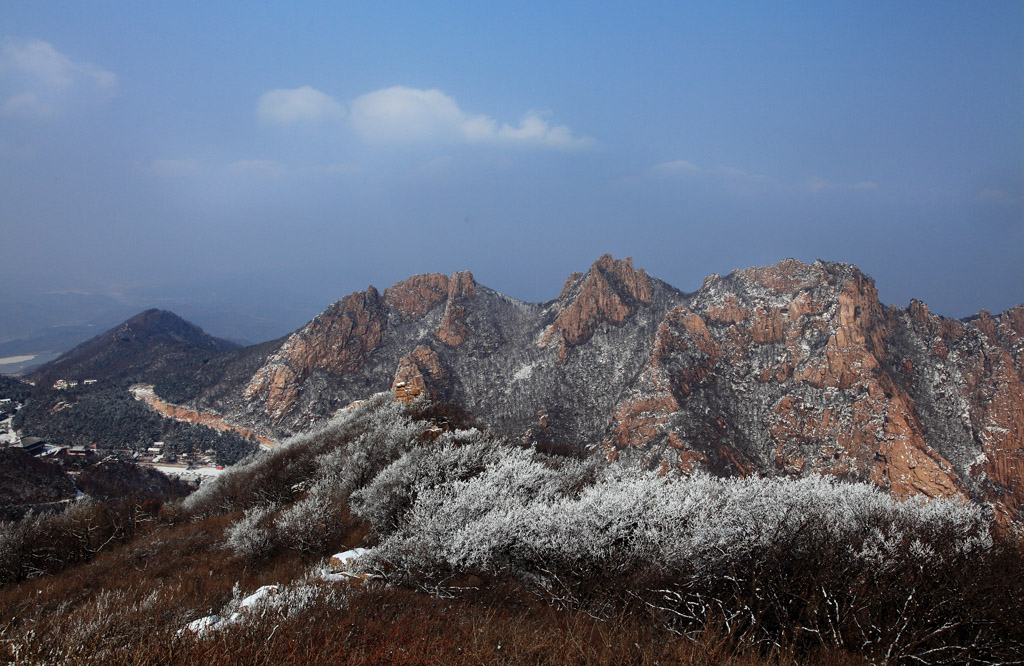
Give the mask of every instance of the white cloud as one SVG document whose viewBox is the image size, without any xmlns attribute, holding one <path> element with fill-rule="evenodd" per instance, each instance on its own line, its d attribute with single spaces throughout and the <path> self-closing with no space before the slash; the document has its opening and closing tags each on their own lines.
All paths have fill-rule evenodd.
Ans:
<svg viewBox="0 0 1024 666">
<path fill-rule="evenodd" d="M 5 99 L 0 109 L 0 113 L 7 115 L 12 115 L 42 117 L 50 117 L 56 115 L 55 109 L 50 105 L 41 101 L 38 95 L 32 92 L 26 92 L 13 95 Z"/>
<path fill-rule="evenodd" d="M 307 85 L 293 89 L 276 89 L 265 92 L 259 99 L 257 106 L 257 115 L 264 123 L 288 125 L 299 123 L 313 123 L 342 118 L 345 113 L 344 107 L 329 95 Z"/>
<path fill-rule="evenodd" d="M 1006 206 L 1015 206 L 1022 204 L 1022 198 L 1004 190 L 993 188 L 985 188 L 979 194 L 979 200 L 985 203 Z"/>
<path fill-rule="evenodd" d="M 657 177 L 673 177 L 681 175 L 695 175 L 700 173 L 701 169 L 691 162 L 684 160 L 676 160 L 655 165 L 649 169 L 649 175 Z"/>
<path fill-rule="evenodd" d="M 202 168 L 201 164 L 195 159 L 156 159 L 151 162 L 149 166 L 150 171 L 162 176 L 177 177 L 200 172 Z"/>
<path fill-rule="evenodd" d="M 0 51 L 0 80 L 5 98 L 0 109 L 4 114 L 40 117 L 52 117 L 70 105 L 72 99 L 108 98 L 116 92 L 118 79 L 114 73 L 89 63 L 75 61 L 55 49 L 50 43 L 39 40 L 20 41 L 6 38 Z"/>
<path fill-rule="evenodd" d="M 467 121 L 453 100 L 436 89 L 428 90 L 413 89 L 399 86 L 375 91 L 356 98 L 351 104 L 351 122 L 356 131 L 365 139 L 375 141 L 402 141 L 436 139 L 447 140 L 457 138 Z"/>
<path fill-rule="evenodd" d="M 711 168 L 701 167 L 692 162 L 685 160 L 676 160 L 657 164 L 649 169 L 646 176 L 657 179 L 699 178 L 718 180 L 723 183 L 744 184 L 748 186 L 754 184 L 770 184 L 774 182 L 770 177 L 729 166 L 723 166 Z"/>
<path fill-rule="evenodd" d="M 352 101 L 350 121 L 357 133 L 367 141 L 399 143 L 412 142 L 452 142 L 531 145 L 565 149 L 581 148 L 592 144 L 592 139 L 576 137 L 568 126 L 551 124 L 536 111 L 528 112 L 517 125 L 501 124 L 488 116 L 468 114 L 459 108 L 455 100 L 436 89 L 427 90 L 396 86 L 365 94 Z"/>
<path fill-rule="evenodd" d="M 657 164 L 647 170 L 646 175 L 647 179 L 662 180 L 699 179 L 705 183 L 715 183 L 720 186 L 729 188 L 734 191 L 748 194 L 768 188 L 779 191 L 815 193 L 852 192 L 869 192 L 879 190 L 879 185 L 873 181 L 845 182 L 834 181 L 818 177 L 809 178 L 799 182 L 790 182 L 782 181 L 767 175 L 755 173 L 729 166 L 724 166 L 709 168 L 701 167 L 692 162 L 684 160 L 677 160 Z"/>
<path fill-rule="evenodd" d="M 227 169 L 232 172 L 239 174 L 243 174 L 275 177 L 284 175 L 287 170 L 284 165 L 273 160 L 263 159 L 243 159 L 234 162 L 228 165 Z"/>
<path fill-rule="evenodd" d="M 872 181 L 863 181 L 852 183 L 848 183 L 832 181 L 822 178 L 810 178 L 805 183 L 805 188 L 815 193 L 822 192 L 859 191 L 861 192 L 874 191 L 879 188 L 878 184 Z"/>
</svg>

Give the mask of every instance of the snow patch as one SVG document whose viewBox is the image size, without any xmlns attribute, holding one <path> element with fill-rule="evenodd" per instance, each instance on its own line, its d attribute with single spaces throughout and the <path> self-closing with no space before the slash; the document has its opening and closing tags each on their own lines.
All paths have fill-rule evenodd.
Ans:
<svg viewBox="0 0 1024 666">
<path fill-rule="evenodd" d="M 210 615 L 193 621 L 187 624 L 184 630 L 180 631 L 179 635 L 186 632 L 201 636 L 207 632 L 216 629 L 221 624 L 222 620 L 218 615 Z"/>
<path fill-rule="evenodd" d="M 514 381 L 523 381 L 528 379 L 532 376 L 533 372 L 537 365 L 535 361 L 534 363 L 528 363 L 522 366 L 514 373 L 513 378 Z"/>
<path fill-rule="evenodd" d="M 248 608 L 255 605 L 268 596 L 278 592 L 278 585 L 266 585 L 259 588 L 252 594 L 244 598 L 240 603 L 240 608 Z"/>
</svg>

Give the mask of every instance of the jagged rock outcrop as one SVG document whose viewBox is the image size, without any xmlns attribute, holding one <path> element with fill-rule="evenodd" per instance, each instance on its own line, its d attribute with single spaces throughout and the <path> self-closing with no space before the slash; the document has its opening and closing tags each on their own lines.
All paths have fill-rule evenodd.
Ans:
<svg viewBox="0 0 1024 666">
<path fill-rule="evenodd" d="M 388 304 L 400 313 L 403 319 L 415 319 L 423 316 L 437 303 L 445 301 L 448 297 L 450 280 L 446 275 L 435 273 L 414 276 L 404 281 L 395 284 L 384 291 L 384 297 Z"/>
<path fill-rule="evenodd" d="M 565 358 L 571 348 L 584 343 L 591 338 L 597 326 L 606 321 L 620 326 L 636 311 L 640 304 L 650 302 L 652 294 L 651 283 L 643 269 L 634 270 L 631 259 L 616 260 L 606 253 L 597 261 L 586 274 L 575 273 L 567 280 L 557 301 L 559 312 L 554 322 L 544 330 L 541 340 L 541 346 L 555 345 L 561 358 Z"/>
<path fill-rule="evenodd" d="M 953 442 L 951 457 L 977 497 L 989 501 L 1002 519 L 1021 518 L 1024 501 L 1024 383 L 1020 365 L 1022 342 L 1021 305 L 994 317 L 985 311 L 965 322 L 946 319 L 932 314 L 924 304 L 914 301 L 906 311 L 894 312 L 894 325 L 901 335 L 892 342 L 906 359 L 899 374 L 913 399 L 928 437 L 940 442 Z"/>
<path fill-rule="evenodd" d="M 411 387 L 419 393 L 426 393 L 434 400 L 449 400 L 451 387 L 448 381 L 448 373 L 435 352 L 429 346 L 419 345 L 411 353 L 400 360 L 396 369 L 391 389 L 403 384 Z"/>
<path fill-rule="evenodd" d="M 773 470 L 784 473 L 814 472 L 847 475 L 872 481 L 898 495 L 954 496 L 963 490 L 953 466 L 926 441 L 909 394 L 883 370 L 889 326 L 872 281 L 853 267 L 817 262 L 811 266 L 791 260 L 772 267 L 745 270 L 705 283 L 688 308 L 674 309 L 660 327 L 653 354 L 638 385 L 613 416 L 612 437 L 605 441 L 606 452 L 614 457 L 635 448 L 645 460 L 653 457 L 691 470 L 694 460 L 704 461 L 718 471 L 733 473 Z M 653 398 L 661 402 L 661 409 L 638 409 Z"/>
<path fill-rule="evenodd" d="M 445 309 L 440 326 L 435 333 L 440 340 L 450 347 L 459 347 L 473 332 L 465 322 L 466 312 L 464 305 L 465 300 L 476 294 L 476 283 L 469 270 L 455 273 L 449 283 Z"/>
<path fill-rule="evenodd" d="M 280 418 L 295 404 L 301 388 L 300 384 L 316 369 L 335 374 L 343 374 L 359 370 L 367 357 L 383 340 L 387 325 L 386 302 L 376 289 L 371 286 L 366 291 L 353 293 L 328 308 L 305 327 L 288 338 L 279 351 L 271 356 L 248 384 L 244 394 L 246 400 L 262 399 L 265 403 L 266 413 L 273 418 Z"/>
<path fill-rule="evenodd" d="M 243 393 L 243 399 L 273 422 L 282 423 L 289 419 L 296 428 L 318 417 L 334 399 L 320 395 L 338 378 L 349 377 L 364 372 L 378 382 L 382 366 L 400 350 L 391 346 L 365 368 L 370 357 L 384 342 L 393 329 L 402 349 L 408 340 L 422 338 L 426 330 L 447 346 L 457 348 L 473 334 L 466 321 L 468 301 L 476 294 L 477 286 L 471 272 L 465 271 L 448 276 L 436 273 L 415 276 L 390 287 L 381 294 L 371 285 L 366 291 L 353 293 L 329 307 L 306 326 L 290 336 L 276 353 L 272 354 L 250 380 Z M 408 358 L 424 362 L 423 368 L 430 377 L 431 362 L 413 352 Z M 406 363 L 407 372 L 417 365 L 411 360 Z M 354 385 L 366 387 L 367 381 L 356 380 Z M 303 391 L 311 381 L 313 388 Z"/>
</svg>

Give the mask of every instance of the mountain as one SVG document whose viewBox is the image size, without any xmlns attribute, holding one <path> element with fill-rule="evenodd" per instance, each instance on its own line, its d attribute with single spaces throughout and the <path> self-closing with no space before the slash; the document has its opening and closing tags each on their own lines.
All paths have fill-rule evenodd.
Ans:
<svg viewBox="0 0 1024 666">
<path fill-rule="evenodd" d="M 459 405 L 486 422 L 523 441 L 600 450 L 608 459 L 687 472 L 702 468 L 718 474 L 796 475 L 817 472 L 871 481 L 900 496 L 966 496 L 991 503 L 1004 518 L 1019 518 L 1024 486 L 1024 307 L 962 321 L 937 316 L 916 300 L 906 308 L 884 307 L 871 280 L 851 264 L 791 261 L 709 277 L 696 293 L 684 293 L 632 266 L 632 262 L 605 255 L 585 273 L 570 275 L 557 299 L 539 304 L 520 302 L 477 284 L 470 273 L 418 275 L 380 292 L 372 287 L 343 298 L 285 341 L 223 409 L 282 434 L 326 416 L 345 404 L 402 381 Z"/>
<path fill-rule="evenodd" d="M 80 380 L 95 378 L 120 379 L 143 372 L 158 373 L 165 370 L 172 372 L 184 366 L 189 366 L 238 347 L 235 343 L 212 337 L 193 324 L 168 311 L 149 309 L 136 315 L 119 325 L 83 343 L 30 374 L 28 378 L 38 384 L 49 385 L 59 379 Z"/>
</svg>

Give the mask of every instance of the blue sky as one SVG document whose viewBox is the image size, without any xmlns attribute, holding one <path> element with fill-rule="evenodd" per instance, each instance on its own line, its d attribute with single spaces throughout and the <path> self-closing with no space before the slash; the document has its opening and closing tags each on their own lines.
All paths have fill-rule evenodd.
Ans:
<svg viewBox="0 0 1024 666">
<path fill-rule="evenodd" d="M 118 294 L 218 294 L 225 298 L 292 300 L 322 306 L 370 283 L 382 288 L 417 272 L 471 269 L 481 283 L 527 301 L 554 298 L 568 273 L 584 269 L 603 252 L 626 257 L 682 290 L 695 290 L 707 274 L 792 258 L 854 262 L 876 279 L 883 301 L 905 305 L 912 296 L 953 317 L 1024 302 L 1024 3 L 455 3 L 306 3 L 257 7 L 249 3 L 7 2 L 0 12 L 0 278 L 9 292 L 64 288 Z"/>
</svg>

